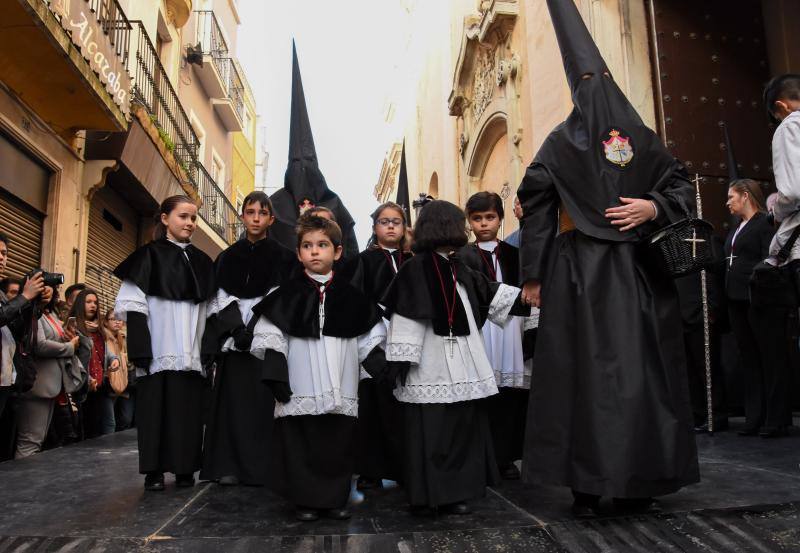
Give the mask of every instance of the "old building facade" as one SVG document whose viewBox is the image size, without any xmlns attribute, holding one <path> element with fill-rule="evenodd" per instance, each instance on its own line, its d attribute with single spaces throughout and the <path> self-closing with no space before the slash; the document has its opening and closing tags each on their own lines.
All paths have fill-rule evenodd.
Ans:
<svg viewBox="0 0 800 553">
<path fill-rule="evenodd" d="M 411 195 L 427 194 L 463 205 L 470 194 L 483 189 L 500 193 L 509 208 L 525 170 L 548 133 L 568 115 L 572 105 L 545 0 L 453 0 L 444 7 L 408 1 L 415 40 L 428 41 L 417 60 L 416 87 L 409 109 L 398 109 L 407 115 L 390 144 L 381 176 L 375 190 L 377 199 L 393 198 L 392 168 L 398 143 L 405 139 Z M 800 40 L 786 29 L 788 22 L 800 23 L 800 15 L 783 0 L 748 2 L 733 14 L 729 2 L 714 0 L 700 3 L 683 0 L 575 0 L 614 77 L 649 126 L 657 130 L 673 153 L 694 173 L 700 174 L 707 215 L 724 231 L 724 186 L 727 169 L 722 124 L 728 125 L 742 174 L 769 182 L 769 128 L 760 99 L 761 87 L 771 75 L 800 70 Z M 518 225 L 508 208 L 503 233 L 510 234 Z"/>
<path fill-rule="evenodd" d="M 66 283 L 85 281 L 100 292 L 103 307 L 110 306 L 119 283 L 112 274 L 113 268 L 138 246 L 151 239 L 157 205 L 168 195 L 183 193 L 197 200 L 201 212 L 194 243 L 213 257 L 238 237 L 241 228 L 234 202 L 234 140 L 245 128 L 245 82 L 234 54 L 239 21 L 236 0 L 121 0 L 6 0 L 2 5 L 21 25 L 0 38 L 0 152 L 15 163 L 3 163 L 0 229 L 11 236 L 15 254 L 10 272 L 16 276 L 37 265 L 65 274 Z M 249 117 L 255 118 L 255 104 L 249 100 Z M 14 47 L 14 43 L 34 44 L 33 48 Z"/>
</svg>

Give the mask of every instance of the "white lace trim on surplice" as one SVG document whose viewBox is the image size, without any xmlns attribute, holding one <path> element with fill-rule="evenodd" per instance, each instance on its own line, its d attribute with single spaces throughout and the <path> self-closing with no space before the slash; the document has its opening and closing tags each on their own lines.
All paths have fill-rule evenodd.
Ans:
<svg viewBox="0 0 800 553">
<path fill-rule="evenodd" d="M 135 312 L 143 314 L 148 317 L 149 313 L 149 309 L 146 301 L 126 300 L 118 300 L 115 304 L 115 313 L 120 314 L 131 312 Z"/>
<path fill-rule="evenodd" d="M 210 317 L 219 313 L 229 306 L 229 305 L 238 301 L 237 297 L 228 294 L 221 289 L 220 289 L 214 297 L 208 302 L 207 313 L 207 317 Z"/>
<path fill-rule="evenodd" d="M 540 315 L 540 309 L 532 306 L 530 316 L 524 318 L 523 325 L 523 330 L 525 331 L 535 329 L 537 329 L 539 325 Z"/>
<path fill-rule="evenodd" d="M 509 314 L 520 292 L 519 288 L 507 285 L 501 283 L 489 307 L 488 314 L 488 319 L 499 326 L 504 327 L 509 318 Z"/>
<path fill-rule="evenodd" d="M 525 373 L 504 373 L 497 371 L 494 372 L 496 383 L 498 387 L 529 389 L 530 387 L 531 376 L 526 369 Z"/>
<path fill-rule="evenodd" d="M 358 399 L 342 396 L 338 406 L 335 405 L 334 392 L 328 391 L 316 396 L 301 396 L 293 395 L 288 403 L 283 404 L 276 402 L 274 414 L 276 418 L 289 416 L 339 414 L 348 416 L 357 417 L 358 413 Z"/>
<path fill-rule="evenodd" d="M 419 363 L 422 353 L 422 344 L 416 343 L 398 342 L 388 343 L 387 358 L 388 361 L 408 361 L 414 363 Z"/>
<path fill-rule="evenodd" d="M 450 383 L 428 384 L 410 384 L 397 388 L 394 392 L 396 398 L 400 401 L 410 403 L 453 403 L 484 398 L 498 393 L 494 373 L 484 379 L 477 381 Z"/>
<path fill-rule="evenodd" d="M 288 342 L 284 336 L 280 334 L 270 333 L 256 333 L 251 344 L 250 353 L 259 359 L 264 360 L 266 349 L 270 349 L 287 356 L 288 348 Z"/>
</svg>

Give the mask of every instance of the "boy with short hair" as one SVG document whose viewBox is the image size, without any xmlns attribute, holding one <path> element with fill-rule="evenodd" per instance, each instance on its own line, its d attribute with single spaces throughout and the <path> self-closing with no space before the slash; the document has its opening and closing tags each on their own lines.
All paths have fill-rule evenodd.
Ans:
<svg viewBox="0 0 800 553">
<path fill-rule="evenodd" d="M 532 344 L 535 340 L 535 327 L 538 323 L 538 309 L 536 318 L 513 317 L 504 328 L 488 320 L 481 327 L 487 356 L 493 368 L 499 393 L 490 399 L 489 417 L 496 457 L 501 476 L 505 479 L 518 479 L 520 474 L 513 461 L 521 459 L 530 384 L 532 351 L 524 351 L 531 348 L 523 348 L 523 328 L 527 329 L 526 343 Z M 472 195 L 467 202 L 465 209 L 469 226 L 476 238 L 475 242 L 462 248 L 460 254 L 465 264 L 487 276 L 492 281 L 519 287 L 519 249 L 497 238 L 504 215 L 503 201 L 499 195 L 493 192 L 483 191 Z"/>
<path fill-rule="evenodd" d="M 336 222 L 313 216 L 300 219 L 297 230 L 297 256 L 304 268 L 253 308 L 255 314 L 280 329 L 287 342 L 288 387 L 282 395 L 276 394 L 275 420 L 273 437 L 274 465 L 270 472 L 274 490 L 295 503 L 297 520 L 315 521 L 321 513 L 328 518 L 345 519 L 350 516 L 346 507 L 355 461 L 355 425 L 358 412 L 358 388 L 361 363 L 370 374 L 383 371 L 385 358 L 382 348 L 386 333 L 377 305 L 333 270 L 334 263 L 342 254 L 342 233 Z"/>
<path fill-rule="evenodd" d="M 217 367 L 215 371 L 210 420 L 206 430 L 202 479 L 218 481 L 222 485 L 263 485 L 267 483 L 275 389 L 287 381 L 284 352 L 266 348 L 267 343 L 282 344 L 285 351 L 285 343 L 278 330 L 252 317 L 252 308 L 272 290 L 286 280 L 297 263 L 294 253 L 269 237 L 269 229 L 275 219 L 271 202 L 265 192 L 255 191 L 246 196 L 242 205 L 242 218 L 245 228 L 245 236 L 220 254 L 215 263 L 217 294 L 208 306 L 209 317 L 203 342 L 204 354 L 216 357 Z"/>
</svg>

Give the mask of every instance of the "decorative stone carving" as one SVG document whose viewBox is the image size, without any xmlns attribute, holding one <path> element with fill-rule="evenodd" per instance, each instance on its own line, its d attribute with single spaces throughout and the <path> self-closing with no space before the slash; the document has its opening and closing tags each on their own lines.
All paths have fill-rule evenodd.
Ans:
<svg viewBox="0 0 800 553">
<path fill-rule="evenodd" d="M 484 111 L 491 101 L 493 96 L 496 79 L 494 78 L 495 60 L 495 50 L 491 50 L 481 49 L 476 62 L 473 80 L 473 93 L 472 108 L 475 121 L 479 120 Z"/>
<path fill-rule="evenodd" d="M 465 131 L 460 134 L 459 141 L 459 152 L 462 157 L 465 155 L 466 148 L 469 143 L 469 134 Z"/>
</svg>

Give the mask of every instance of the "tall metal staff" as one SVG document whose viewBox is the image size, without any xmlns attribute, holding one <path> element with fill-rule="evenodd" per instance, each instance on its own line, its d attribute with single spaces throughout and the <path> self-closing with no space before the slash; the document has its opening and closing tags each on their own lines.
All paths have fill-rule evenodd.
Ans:
<svg viewBox="0 0 800 553">
<path fill-rule="evenodd" d="M 701 270 L 701 293 L 703 312 L 704 348 L 705 371 L 706 377 L 707 424 L 708 433 L 712 435 L 714 431 L 713 410 L 712 387 L 711 355 L 710 348 L 710 328 L 706 269 Z M 693 181 L 696 189 L 696 201 L 697 217 L 702 220 L 702 201 L 700 191 L 700 184 L 704 179 L 697 173 Z"/>
</svg>

